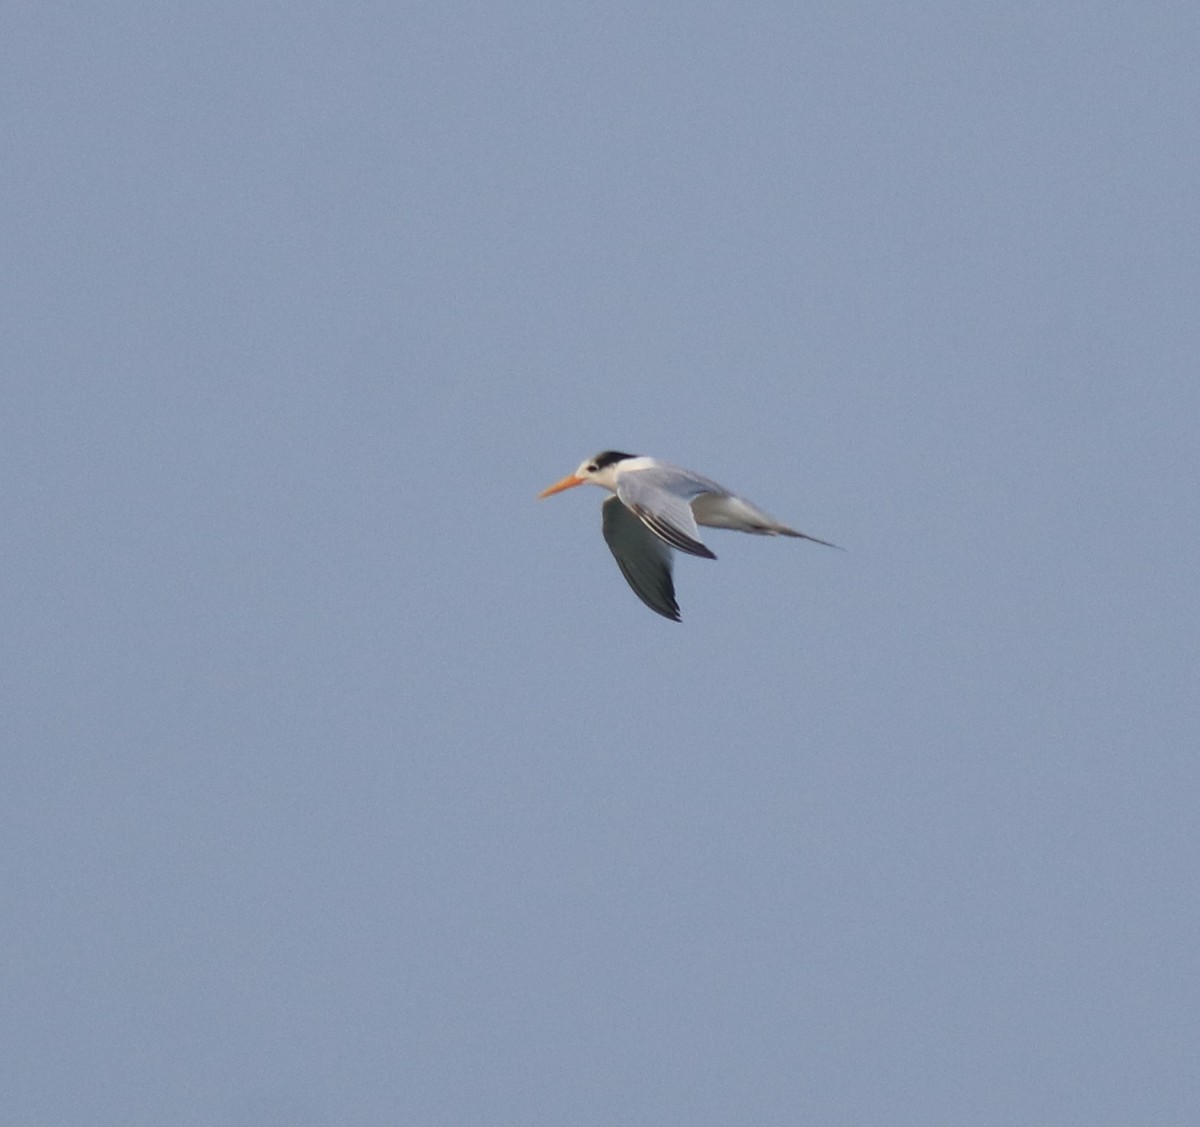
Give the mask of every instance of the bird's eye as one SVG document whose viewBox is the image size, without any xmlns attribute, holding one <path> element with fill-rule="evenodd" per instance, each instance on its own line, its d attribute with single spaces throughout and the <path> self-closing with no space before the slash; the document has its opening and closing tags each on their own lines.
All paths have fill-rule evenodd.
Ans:
<svg viewBox="0 0 1200 1127">
<path fill-rule="evenodd" d="M 589 463 L 585 468 L 587 473 L 593 473 L 598 472 L 598 465 L 595 463 Z"/>
</svg>

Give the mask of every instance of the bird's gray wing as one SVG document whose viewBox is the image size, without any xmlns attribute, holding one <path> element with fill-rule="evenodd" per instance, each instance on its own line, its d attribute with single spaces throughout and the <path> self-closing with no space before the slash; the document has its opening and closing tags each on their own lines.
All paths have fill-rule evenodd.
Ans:
<svg viewBox="0 0 1200 1127">
<path fill-rule="evenodd" d="M 668 544 L 686 553 L 715 560 L 715 554 L 699 540 L 697 523 L 690 504 L 692 497 L 706 491 L 709 483 L 671 467 L 654 467 L 621 476 L 617 489 L 617 497 L 648 529 Z"/>
<path fill-rule="evenodd" d="M 637 596 L 653 611 L 674 621 L 680 621 L 680 613 L 675 597 L 672 575 L 672 550 L 665 541 L 650 532 L 643 522 L 628 509 L 616 495 L 607 499 L 602 506 L 604 537 L 624 577 Z"/>
</svg>

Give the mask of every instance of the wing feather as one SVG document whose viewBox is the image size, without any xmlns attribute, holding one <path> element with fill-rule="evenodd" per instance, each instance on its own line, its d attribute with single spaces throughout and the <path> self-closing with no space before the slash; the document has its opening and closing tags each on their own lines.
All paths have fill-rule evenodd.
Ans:
<svg viewBox="0 0 1200 1127">
<path fill-rule="evenodd" d="M 616 495 L 606 500 L 602 507 L 604 537 L 626 581 L 637 596 L 653 611 L 673 621 L 680 621 L 679 607 L 676 601 L 672 576 L 672 552 L 668 543 L 651 533 L 643 523 Z"/>
<path fill-rule="evenodd" d="M 691 492 L 680 492 L 671 475 L 657 467 L 624 475 L 618 480 L 617 497 L 646 527 L 668 544 L 686 553 L 715 560 L 715 554 L 699 540 L 697 523 L 690 502 Z"/>
</svg>

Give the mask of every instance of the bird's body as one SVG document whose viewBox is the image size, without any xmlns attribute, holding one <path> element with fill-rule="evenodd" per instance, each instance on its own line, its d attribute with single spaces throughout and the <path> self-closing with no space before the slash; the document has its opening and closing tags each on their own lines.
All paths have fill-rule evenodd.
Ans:
<svg viewBox="0 0 1200 1127">
<path fill-rule="evenodd" d="M 603 503 L 603 535 L 628 583 L 641 600 L 655 612 L 675 621 L 681 620 L 672 581 L 672 548 L 697 556 L 713 559 L 717 558 L 699 538 L 699 526 L 729 529 L 761 535 L 780 535 L 811 540 L 830 547 L 837 547 L 780 523 L 753 504 L 700 474 L 651 458 L 607 450 L 582 463 L 575 472 L 541 492 L 540 498 L 585 483 L 593 483 L 615 494 Z"/>
</svg>

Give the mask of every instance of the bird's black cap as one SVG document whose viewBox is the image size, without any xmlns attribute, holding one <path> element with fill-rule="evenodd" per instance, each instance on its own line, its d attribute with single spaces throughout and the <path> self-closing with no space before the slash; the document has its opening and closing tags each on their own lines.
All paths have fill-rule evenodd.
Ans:
<svg viewBox="0 0 1200 1127">
<path fill-rule="evenodd" d="M 602 469 L 615 463 L 635 457 L 635 455 L 612 450 L 608 450 L 598 454 L 591 460 L 597 469 Z"/>
</svg>

